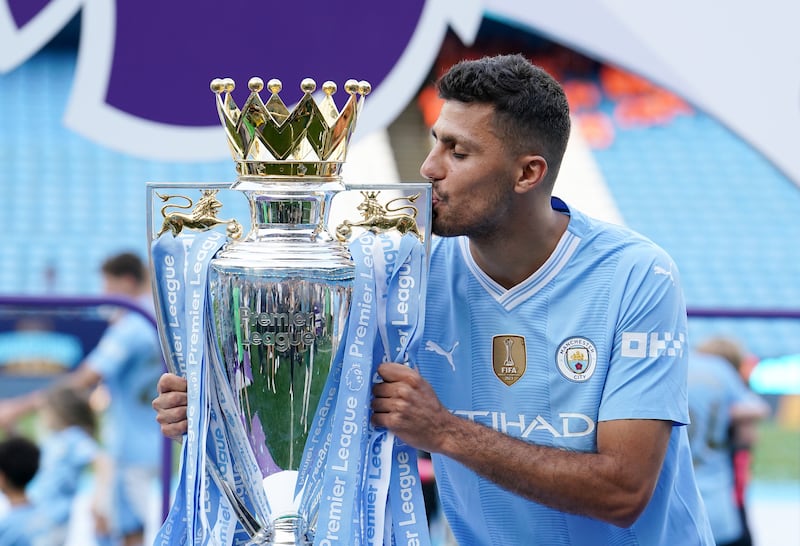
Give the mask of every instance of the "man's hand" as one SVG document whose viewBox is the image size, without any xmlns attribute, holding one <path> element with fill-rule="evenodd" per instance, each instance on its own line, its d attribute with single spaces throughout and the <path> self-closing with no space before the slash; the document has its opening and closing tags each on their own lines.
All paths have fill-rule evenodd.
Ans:
<svg viewBox="0 0 800 546">
<path fill-rule="evenodd" d="M 187 431 L 187 383 L 186 379 L 172 373 L 164 373 L 158 381 L 158 396 L 152 401 L 152 406 L 157 412 L 156 421 L 160 424 L 162 435 L 180 441 L 182 437 Z"/>
<path fill-rule="evenodd" d="M 428 382 L 423 379 L 417 371 L 405 365 L 394 363 L 386 363 L 379 366 L 378 371 L 384 382 L 373 385 L 372 422 L 375 426 L 384 427 L 392 432 L 408 445 L 432 453 L 441 451 L 442 443 L 446 438 L 445 432 L 453 419 L 457 419 L 441 403 Z"/>
</svg>

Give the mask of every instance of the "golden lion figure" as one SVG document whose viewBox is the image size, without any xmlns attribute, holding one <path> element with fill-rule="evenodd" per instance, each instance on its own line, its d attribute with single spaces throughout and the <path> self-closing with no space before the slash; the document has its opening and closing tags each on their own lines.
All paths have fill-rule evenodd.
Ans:
<svg viewBox="0 0 800 546">
<path fill-rule="evenodd" d="M 193 208 L 194 203 L 190 198 L 180 195 L 163 195 L 156 193 L 163 203 L 173 198 L 179 198 L 187 200 L 187 204 L 166 204 L 161 209 L 161 213 L 164 219 L 157 237 L 169 231 L 176 237 L 184 228 L 193 230 L 204 231 L 219 225 L 226 224 L 226 232 L 229 237 L 237 239 L 242 235 L 243 231 L 241 224 L 235 219 L 220 219 L 215 216 L 223 204 L 216 197 L 218 190 L 202 190 L 202 196 Z M 168 208 L 191 209 L 190 213 L 174 212 L 166 213 Z"/>
<path fill-rule="evenodd" d="M 378 192 L 370 192 L 360 191 L 365 200 L 357 206 L 357 210 L 362 214 L 363 220 L 358 222 L 343 221 L 336 229 L 337 238 L 341 241 L 346 241 L 351 234 L 353 227 L 362 227 L 376 234 L 395 229 L 402 234 L 413 233 L 421 242 L 424 236 L 419 232 L 416 219 L 418 211 L 412 204 L 421 194 L 416 194 L 409 197 L 399 197 L 388 201 L 384 207 L 377 200 Z M 407 201 L 408 204 L 393 208 L 390 206 L 397 201 Z M 409 210 L 410 214 L 403 213 L 393 214 L 405 210 Z"/>
</svg>

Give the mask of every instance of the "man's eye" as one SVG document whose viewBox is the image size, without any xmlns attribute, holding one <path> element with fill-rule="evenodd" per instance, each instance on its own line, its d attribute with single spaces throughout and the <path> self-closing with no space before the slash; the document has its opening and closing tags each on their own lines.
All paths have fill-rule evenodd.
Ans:
<svg viewBox="0 0 800 546">
<path fill-rule="evenodd" d="M 467 155 L 466 153 L 462 153 L 455 151 L 453 151 L 452 154 L 454 158 L 459 159 L 463 159 L 467 157 Z"/>
</svg>

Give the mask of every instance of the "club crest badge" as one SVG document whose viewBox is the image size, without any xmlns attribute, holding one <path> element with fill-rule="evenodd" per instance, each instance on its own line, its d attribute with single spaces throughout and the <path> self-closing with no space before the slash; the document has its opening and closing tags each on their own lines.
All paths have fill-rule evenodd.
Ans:
<svg viewBox="0 0 800 546">
<path fill-rule="evenodd" d="M 498 335 L 493 337 L 492 346 L 492 355 L 493 369 L 496 376 L 507 385 L 510 386 L 520 379 L 526 370 L 527 364 L 527 356 L 524 336 L 512 335 Z"/>
<path fill-rule="evenodd" d="M 588 339 L 581 337 L 573 337 L 565 340 L 559 347 L 556 356 L 557 363 L 559 371 L 566 379 L 576 382 L 583 382 L 589 379 L 594 373 L 596 366 L 596 349 L 593 343 Z"/>
</svg>

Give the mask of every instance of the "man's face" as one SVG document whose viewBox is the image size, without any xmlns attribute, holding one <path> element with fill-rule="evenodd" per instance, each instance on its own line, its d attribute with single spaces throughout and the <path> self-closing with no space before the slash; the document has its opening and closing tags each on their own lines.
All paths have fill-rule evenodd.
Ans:
<svg viewBox="0 0 800 546">
<path fill-rule="evenodd" d="M 510 221 L 509 214 L 513 200 L 516 171 L 512 154 L 505 148 L 493 128 L 494 109 L 491 105 L 446 101 L 432 130 L 435 141 L 433 148 L 419 170 L 423 176 L 433 182 L 433 233 L 443 236 L 454 236 L 465 235 L 478 238 L 494 235 L 503 223 Z"/>
<path fill-rule="evenodd" d="M 103 293 L 113 296 L 131 296 L 136 294 L 136 283 L 132 277 L 126 276 L 116 276 L 107 274 L 103 274 Z"/>
</svg>

